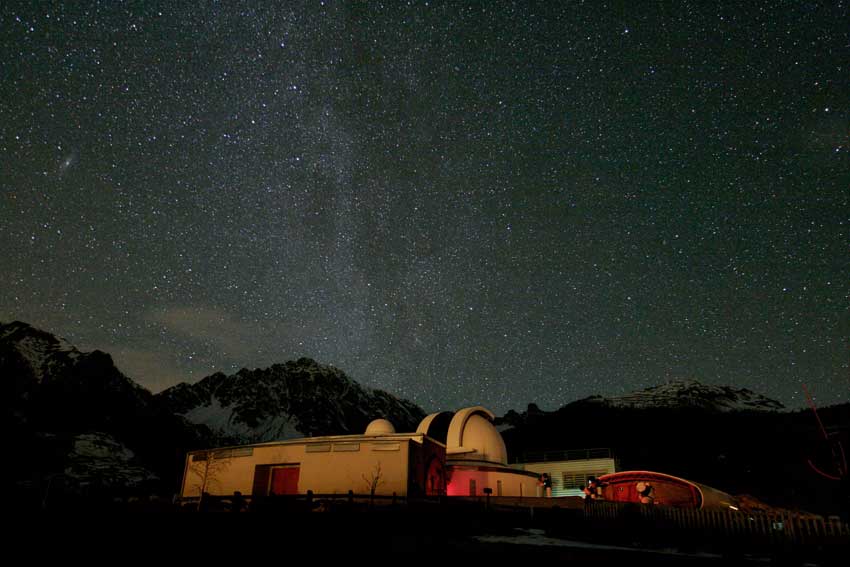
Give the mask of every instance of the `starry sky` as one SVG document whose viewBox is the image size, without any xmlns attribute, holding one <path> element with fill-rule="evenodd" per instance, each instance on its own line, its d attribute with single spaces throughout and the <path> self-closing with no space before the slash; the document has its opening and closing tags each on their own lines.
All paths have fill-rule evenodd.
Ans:
<svg viewBox="0 0 850 567">
<path fill-rule="evenodd" d="M 264 367 L 305 355 L 342 369 L 355 380 L 413 400 L 428 411 L 482 404 L 500 413 L 532 402 L 548 410 L 592 394 L 617 395 L 680 378 L 753 389 L 793 407 L 804 407 L 803 382 L 823 405 L 850 400 L 848 353 L 850 281 L 850 34 L 848 2 L 555 1 L 541 2 L 163 2 L 5 1 L 0 18 L 0 321 L 22 320 L 63 336 L 81 349 L 105 349 L 127 375 L 153 391 L 220 371 Z"/>
</svg>

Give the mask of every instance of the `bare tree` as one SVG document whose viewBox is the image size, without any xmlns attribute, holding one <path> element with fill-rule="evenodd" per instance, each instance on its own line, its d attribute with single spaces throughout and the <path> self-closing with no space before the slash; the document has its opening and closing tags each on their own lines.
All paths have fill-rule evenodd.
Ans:
<svg viewBox="0 0 850 567">
<path fill-rule="evenodd" d="M 370 495 L 370 500 L 373 500 L 377 489 L 381 485 L 385 483 L 381 467 L 380 461 L 378 461 L 368 477 L 365 473 L 361 475 L 368 488 Z"/>
<path fill-rule="evenodd" d="M 222 473 L 230 466 L 232 457 L 230 450 L 211 450 L 193 454 L 189 468 L 189 473 L 197 478 L 197 482 L 192 486 L 199 492 L 198 510 L 200 510 L 204 500 L 210 490 L 215 488 L 219 483 L 218 477 Z"/>
</svg>

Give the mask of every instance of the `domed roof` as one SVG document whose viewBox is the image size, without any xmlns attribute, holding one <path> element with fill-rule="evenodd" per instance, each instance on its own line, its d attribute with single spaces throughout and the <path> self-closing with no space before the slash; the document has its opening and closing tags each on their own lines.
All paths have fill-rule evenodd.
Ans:
<svg viewBox="0 0 850 567">
<path fill-rule="evenodd" d="M 450 460 L 479 461 L 507 465 L 507 450 L 501 435 L 492 424 L 495 414 L 480 406 L 463 409 L 456 413 L 452 420 L 448 430 L 446 450 Z"/>
<path fill-rule="evenodd" d="M 445 411 L 430 414 L 421 421 L 415 433 L 422 433 L 433 439 L 440 441 L 442 443 L 447 443 L 448 430 L 455 412 Z"/>
<path fill-rule="evenodd" d="M 366 428 L 365 435 L 371 435 L 376 436 L 381 435 L 392 434 L 396 432 L 392 423 L 385 419 L 379 418 L 370 422 Z"/>
</svg>

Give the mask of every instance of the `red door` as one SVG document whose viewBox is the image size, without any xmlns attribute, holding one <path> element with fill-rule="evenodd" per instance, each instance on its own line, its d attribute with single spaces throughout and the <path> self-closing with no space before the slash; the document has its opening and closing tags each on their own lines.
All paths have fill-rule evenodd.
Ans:
<svg viewBox="0 0 850 567">
<path fill-rule="evenodd" d="M 270 493 L 277 495 L 298 494 L 298 486 L 300 467 L 279 467 L 273 469 L 270 488 Z"/>
</svg>

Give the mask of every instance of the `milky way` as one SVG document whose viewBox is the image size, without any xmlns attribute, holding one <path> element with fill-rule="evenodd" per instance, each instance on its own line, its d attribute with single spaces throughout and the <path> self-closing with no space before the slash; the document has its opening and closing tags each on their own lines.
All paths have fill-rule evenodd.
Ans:
<svg viewBox="0 0 850 567">
<path fill-rule="evenodd" d="M 501 412 L 534 402 L 549 410 L 590 394 L 618 394 L 680 378 L 749 388 L 801 408 L 803 382 L 823 405 L 849 399 L 848 334 L 850 191 L 848 6 L 842 2 L 516 2 L 461 3 L 211 2 L 103 2 L 3 2 L 0 27 L 0 319 L 29 321 L 86 349 L 106 349 L 125 373 L 154 391 L 218 371 L 260 367 L 304 356 L 339 367 L 359 382 L 409 398 L 431 411 L 479 403 Z"/>
</svg>

